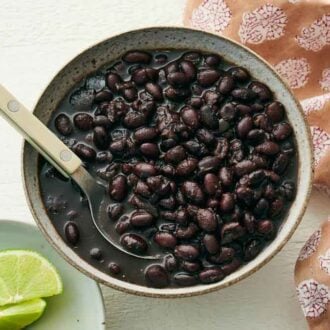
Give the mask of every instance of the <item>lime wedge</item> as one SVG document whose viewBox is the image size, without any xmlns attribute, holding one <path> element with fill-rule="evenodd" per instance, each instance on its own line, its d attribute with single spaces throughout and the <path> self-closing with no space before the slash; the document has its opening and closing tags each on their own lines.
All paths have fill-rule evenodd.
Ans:
<svg viewBox="0 0 330 330">
<path fill-rule="evenodd" d="M 19 304 L 0 307 L 0 330 L 17 330 L 21 329 L 37 320 L 43 313 L 46 306 L 46 302 L 41 299 L 33 299 L 35 300 L 30 300 Z"/>
<path fill-rule="evenodd" d="M 17 303 L 36 298 L 53 296 L 62 292 L 63 287 L 61 279 L 53 265 L 47 260 L 36 252 L 23 250 L 6 250 L 0 252 L 0 306 Z"/>
</svg>

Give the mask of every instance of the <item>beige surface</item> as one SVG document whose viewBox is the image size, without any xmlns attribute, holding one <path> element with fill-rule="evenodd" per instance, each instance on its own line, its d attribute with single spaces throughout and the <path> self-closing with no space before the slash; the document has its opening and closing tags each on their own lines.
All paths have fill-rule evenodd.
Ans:
<svg viewBox="0 0 330 330">
<path fill-rule="evenodd" d="M 0 81 L 10 90 L 27 106 L 31 108 L 36 101 L 40 93 L 58 69 L 77 53 L 91 44 L 115 33 L 138 27 L 156 25 L 181 25 L 181 15 L 184 4 L 183 0 L 126 0 L 73 1 L 63 0 L 51 1 L 33 0 L 17 1 L 1 0 L 0 23 Z M 330 202 L 314 193 L 304 220 L 287 247 L 265 267 L 250 278 L 231 288 L 199 297 L 176 300 L 163 300 L 130 296 L 107 288 L 103 289 L 107 306 L 107 323 L 109 329 L 195 329 L 252 330 L 307 329 L 296 299 L 292 276 L 295 259 L 302 245 L 313 230 L 330 211 Z M 15 219 L 28 222 L 34 222 L 25 201 L 20 175 L 20 156 L 21 138 L 8 124 L 0 119 L 0 218 Z"/>
</svg>

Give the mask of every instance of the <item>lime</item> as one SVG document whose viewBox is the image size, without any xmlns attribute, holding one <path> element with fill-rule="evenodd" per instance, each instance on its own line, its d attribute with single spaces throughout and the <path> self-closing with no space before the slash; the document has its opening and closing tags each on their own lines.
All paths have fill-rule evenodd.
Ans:
<svg viewBox="0 0 330 330">
<path fill-rule="evenodd" d="M 41 299 L 35 299 L 27 301 L 17 304 L 0 307 L 0 330 L 17 330 L 21 329 L 37 320 L 43 313 L 46 306 L 46 302 Z"/>
<path fill-rule="evenodd" d="M 17 303 L 36 298 L 53 296 L 62 292 L 63 287 L 61 279 L 53 265 L 47 260 L 36 252 L 24 250 L 6 250 L 0 252 L 0 306 Z"/>
</svg>

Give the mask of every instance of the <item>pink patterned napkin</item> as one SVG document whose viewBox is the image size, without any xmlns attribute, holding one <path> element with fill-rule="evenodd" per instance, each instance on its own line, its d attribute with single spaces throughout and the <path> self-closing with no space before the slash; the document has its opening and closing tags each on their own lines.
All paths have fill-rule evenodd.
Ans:
<svg viewBox="0 0 330 330">
<path fill-rule="evenodd" d="M 315 159 L 315 175 L 314 184 L 330 195 L 330 17 L 330 0 L 276 0 L 272 1 L 258 0 L 188 0 L 184 16 L 185 25 L 226 36 L 239 42 L 250 48 L 266 59 L 287 82 L 301 103 L 311 128 L 313 139 Z M 304 313 L 311 329 L 330 329 L 330 222 L 325 222 L 321 229 L 314 233 L 304 247 L 297 261 L 295 275 L 299 299 Z"/>
</svg>

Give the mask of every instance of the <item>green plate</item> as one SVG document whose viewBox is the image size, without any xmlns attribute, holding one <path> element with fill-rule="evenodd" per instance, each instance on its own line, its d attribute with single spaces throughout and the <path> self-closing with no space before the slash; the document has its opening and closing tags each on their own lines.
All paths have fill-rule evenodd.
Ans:
<svg viewBox="0 0 330 330">
<path fill-rule="evenodd" d="M 30 249 L 38 252 L 47 258 L 58 270 L 63 281 L 64 290 L 61 295 L 44 299 L 48 302 L 44 315 L 36 322 L 26 329 L 32 330 L 56 330 L 60 329 L 81 330 L 105 330 L 105 316 L 104 305 L 102 295 L 98 284 L 78 271 L 61 258 L 43 237 L 35 226 L 15 221 L 0 220 L 0 250 L 7 249 Z"/>
</svg>

